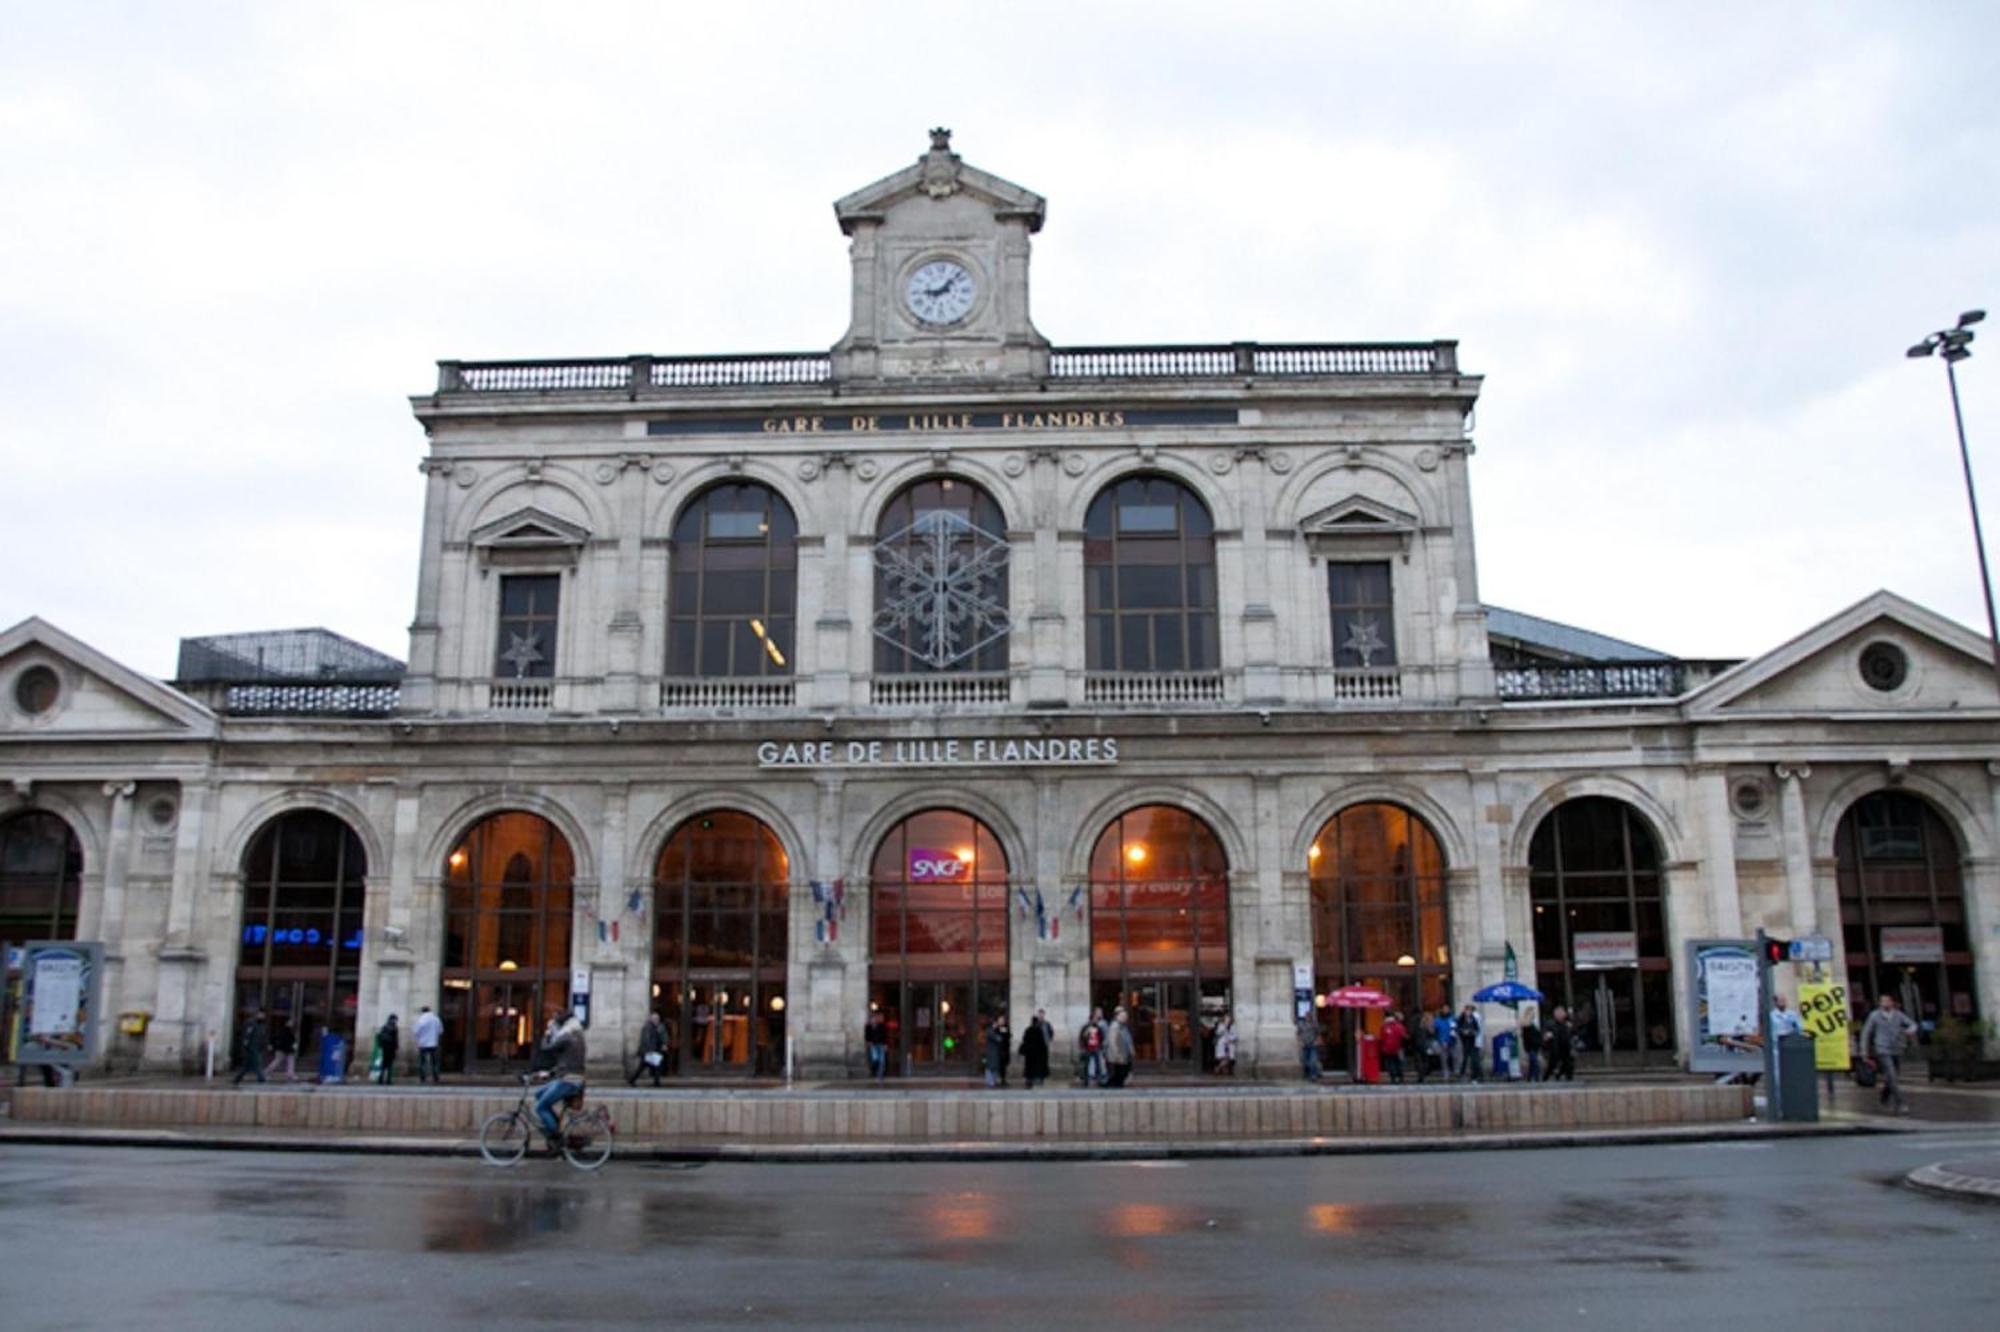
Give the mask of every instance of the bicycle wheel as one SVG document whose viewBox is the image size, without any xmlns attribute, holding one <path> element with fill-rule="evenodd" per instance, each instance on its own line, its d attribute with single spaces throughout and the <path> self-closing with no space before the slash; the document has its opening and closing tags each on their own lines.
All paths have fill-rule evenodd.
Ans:
<svg viewBox="0 0 2000 1332">
<path fill-rule="evenodd" d="M 612 1123 L 608 1113 L 602 1106 L 571 1117 L 565 1127 L 562 1145 L 563 1156 L 575 1168 L 588 1171 L 599 1169 L 609 1160 L 613 1145 Z"/>
<path fill-rule="evenodd" d="M 518 1110 L 495 1114 L 486 1120 L 479 1135 L 479 1148 L 482 1156 L 490 1165 L 507 1166 L 517 1163 L 524 1157 L 531 1138 L 528 1124 Z"/>
</svg>

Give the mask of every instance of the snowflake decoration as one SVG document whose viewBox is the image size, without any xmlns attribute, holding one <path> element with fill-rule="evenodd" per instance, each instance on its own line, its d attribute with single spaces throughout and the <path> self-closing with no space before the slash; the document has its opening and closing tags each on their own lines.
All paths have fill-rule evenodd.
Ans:
<svg viewBox="0 0 2000 1332">
<path fill-rule="evenodd" d="M 1372 668 L 1374 655 L 1387 651 L 1387 646 L 1375 621 L 1370 616 L 1358 616 L 1350 623 L 1347 641 L 1343 646 L 1345 650 L 1359 656 L 1363 669 Z"/>
<path fill-rule="evenodd" d="M 922 513 L 906 527 L 879 540 L 875 548 L 875 564 L 882 577 L 883 593 L 873 621 L 874 634 L 941 671 L 1006 635 L 1010 626 L 1004 591 L 1009 548 L 1005 540 L 978 527 L 956 511 L 934 510 Z"/>
<path fill-rule="evenodd" d="M 514 667 L 517 679 L 525 677 L 530 666 L 543 660 L 544 656 L 538 645 L 539 633 L 519 634 L 510 631 L 510 644 L 507 650 L 501 654 L 500 660 Z"/>
</svg>

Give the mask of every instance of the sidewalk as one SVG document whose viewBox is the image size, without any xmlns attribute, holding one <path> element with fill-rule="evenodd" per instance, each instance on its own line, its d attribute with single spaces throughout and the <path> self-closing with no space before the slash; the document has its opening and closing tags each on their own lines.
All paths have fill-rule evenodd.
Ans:
<svg viewBox="0 0 2000 1332">
<path fill-rule="evenodd" d="M 1924 1190 L 1992 1202 L 2000 1202 L 2000 1155 L 1990 1155 L 1949 1162 L 1942 1162 L 1924 1166 L 1911 1171 L 1905 1177 L 1908 1184 Z"/>
</svg>

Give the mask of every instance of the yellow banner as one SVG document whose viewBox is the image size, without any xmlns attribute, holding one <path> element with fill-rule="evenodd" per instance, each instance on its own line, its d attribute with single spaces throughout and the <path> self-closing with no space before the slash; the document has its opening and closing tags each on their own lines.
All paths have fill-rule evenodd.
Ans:
<svg viewBox="0 0 2000 1332">
<path fill-rule="evenodd" d="M 1830 983 L 1802 982 L 1799 987 L 1799 1010 L 1804 1031 L 1815 1040 L 1815 1068 L 1824 1071 L 1843 1071 L 1850 1068 L 1849 1011 L 1845 987 Z"/>
</svg>

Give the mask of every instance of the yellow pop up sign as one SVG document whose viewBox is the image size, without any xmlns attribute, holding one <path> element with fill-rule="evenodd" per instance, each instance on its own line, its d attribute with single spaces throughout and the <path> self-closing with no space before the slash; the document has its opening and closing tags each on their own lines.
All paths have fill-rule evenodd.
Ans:
<svg viewBox="0 0 2000 1332">
<path fill-rule="evenodd" d="M 1843 1071 L 1850 1068 L 1849 1013 L 1845 986 L 1828 983 L 1803 982 L 1798 989 L 1799 1009 L 1803 1029 L 1815 1040 L 1815 1068 L 1822 1071 Z"/>
</svg>

